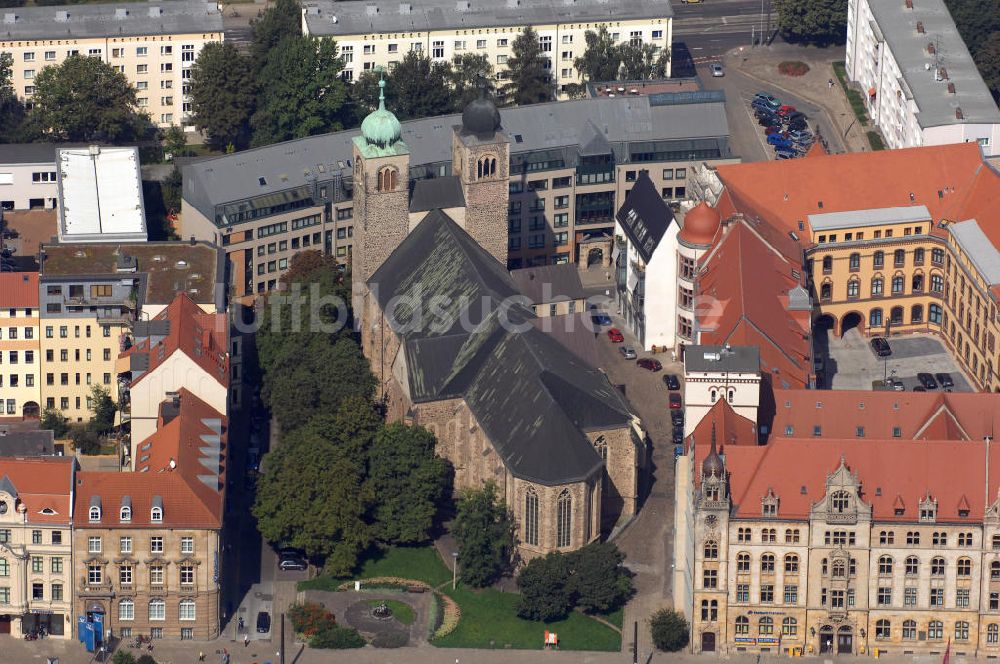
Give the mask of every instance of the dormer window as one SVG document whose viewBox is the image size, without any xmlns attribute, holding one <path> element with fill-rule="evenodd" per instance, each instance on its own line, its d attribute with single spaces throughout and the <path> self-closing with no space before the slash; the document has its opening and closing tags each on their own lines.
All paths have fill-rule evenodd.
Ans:
<svg viewBox="0 0 1000 664">
<path fill-rule="evenodd" d="M 778 497 L 774 494 L 773 489 L 769 487 L 767 494 L 761 499 L 762 509 L 762 515 L 765 517 L 776 517 L 778 513 L 778 508 L 780 501 Z"/>
<path fill-rule="evenodd" d="M 153 523 L 158 523 L 162 522 L 163 517 L 163 513 L 162 508 L 158 507 L 154 507 L 151 509 L 150 518 Z"/>
<path fill-rule="evenodd" d="M 127 522 L 131 521 L 132 516 L 132 512 L 131 507 L 125 506 L 120 509 L 120 521 Z"/>
<path fill-rule="evenodd" d="M 91 507 L 89 510 L 89 522 L 100 522 L 101 518 L 101 512 L 99 507 Z"/>
<path fill-rule="evenodd" d="M 922 522 L 936 522 L 937 501 L 931 496 L 929 495 L 919 502 L 919 520 Z"/>
</svg>

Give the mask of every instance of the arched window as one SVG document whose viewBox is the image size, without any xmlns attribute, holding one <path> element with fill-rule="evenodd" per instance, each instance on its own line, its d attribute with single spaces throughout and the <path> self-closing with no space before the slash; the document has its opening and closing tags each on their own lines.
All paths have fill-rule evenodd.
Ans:
<svg viewBox="0 0 1000 664">
<path fill-rule="evenodd" d="M 891 309 L 890 316 L 890 323 L 893 325 L 898 325 L 903 324 L 903 320 L 904 310 L 902 306 L 896 306 Z"/>
<path fill-rule="evenodd" d="M 538 512 L 539 510 L 537 494 L 533 488 L 529 487 L 526 492 L 525 497 L 525 513 L 524 520 L 525 542 L 530 545 L 538 545 Z"/>
<path fill-rule="evenodd" d="M 881 619 L 876 622 L 875 637 L 878 640 L 890 639 L 891 624 L 889 620 L 885 619 Z"/>
<path fill-rule="evenodd" d="M 849 280 L 847 286 L 847 298 L 858 298 L 860 293 L 860 281 L 856 277 Z"/>
<path fill-rule="evenodd" d="M 759 619 L 758 630 L 759 635 L 769 635 L 773 634 L 773 619 L 768 616 L 764 616 Z"/>
<path fill-rule="evenodd" d="M 161 621 L 165 620 L 165 601 L 161 599 L 154 599 L 149 602 L 148 609 L 148 619 L 151 621 Z"/>
<path fill-rule="evenodd" d="M 568 490 L 563 490 L 560 494 L 557 500 L 557 547 L 568 547 L 571 543 L 571 532 L 572 500 Z"/>
<path fill-rule="evenodd" d="M 787 554 L 784 559 L 784 569 L 785 573 L 798 573 L 799 569 L 799 557 L 794 554 Z"/>
<path fill-rule="evenodd" d="M 928 625 L 928 640 L 939 640 L 943 639 L 943 622 L 939 621 L 931 621 Z"/>
<path fill-rule="evenodd" d="M 850 507 L 850 497 L 848 493 L 844 491 L 837 491 L 832 494 L 831 499 L 831 503 L 832 511 L 839 513 L 845 513 Z"/>
<path fill-rule="evenodd" d="M 878 573 L 881 575 L 891 575 L 893 571 L 893 559 L 889 556 L 883 556 L 879 558 L 879 566 Z"/>
<path fill-rule="evenodd" d="M 497 161 L 495 157 L 491 156 L 485 156 L 480 158 L 477 164 L 477 178 L 493 177 L 496 173 Z"/>
<path fill-rule="evenodd" d="M 916 639 L 916 621 L 912 620 L 906 620 L 903 622 L 902 639 Z"/>
<path fill-rule="evenodd" d="M 884 251 L 876 251 L 873 255 L 873 265 L 874 269 L 880 269 L 884 267 Z"/>
<path fill-rule="evenodd" d="M 942 309 L 940 305 L 936 304 L 930 304 L 929 309 L 929 314 L 928 318 L 929 322 L 936 324 L 940 324 L 942 317 Z"/>
<path fill-rule="evenodd" d="M 944 284 L 943 275 L 935 273 L 931 273 L 930 288 L 932 292 L 942 292 L 944 288 Z"/>
<path fill-rule="evenodd" d="M 832 260 L 833 262 L 832 256 L 827 255 L 823 257 L 822 264 L 822 268 L 824 273 L 828 273 L 832 271 Z"/>
<path fill-rule="evenodd" d="M 905 265 L 905 250 L 901 249 L 894 250 L 894 267 L 901 267 Z"/>
<path fill-rule="evenodd" d="M 378 191 L 383 192 L 395 191 L 398 183 L 398 171 L 392 167 L 383 167 L 378 173 L 378 183 L 377 185 Z"/>
<path fill-rule="evenodd" d="M 797 636 L 797 619 L 790 617 L 785 617 L 782 622 L 782 636 Z"/>
<path fill-rule="evenodd" d="M 924 285 L 924 278 L 923 274 L 914 274 L 911 280 L 912 292 L 922 292 Z"/>
<path fill-rule="evenodd" d="M 871 296 L 875 297 L 883 295 L 884 289 L 884 280 L 882 277 L 878 276 L 872 279 L 871 284 Z"/>
<path fill-rule="evenodd" d="M 747 616 L 738 616 L 735 620 L 735 633 L 739 635 L 745 635 L 749 633 L 749 620 Z"/>
<path fill-rule="evenodd" d="M 987 626 L 987 643 L 993 644 L 997 644 L 1000 640 L 1000 628 L 997 623 L 992 623 Z"/>
<path fill-rule="evenodd" d="M 894 294 L 903 294 L 905 287 L 905 277 L 902 275 L 896 275 L 892 277 L 891 286 L 891 292 Z"/>
<path fill-rule="evenodd" d="M 89 508 L 89 522 L 99 522 L 101 519 L 101 512 L 99 507 L 94 506 Z"/>
<path fill-rule="evenodd" d="M 919 559 L 915 556 L 908 556 L 905 561 L 905 574 L 909 576 L 913 576 L 918 574 L 919 564 Z"/>
<path fill-rule="evenodd" d="M 151 521 L 155 523 L 162 522 L 163 514 L 162 508 L 158 507 L 151 508 L 150 517 Z"/>
<path fill-rule="evenodd" d="M 775 570 L 775 558 L 773 554 L 765 554 L 761 556 L 760 568 L 762 573 L 767 574 L 773 574 Z"/>
<path fill-rule="evenodd" d="M 749 553 L 742 552 L 737 555 L 737 573 L 749 573 L 750 571 L 751 558 Z"/>
<path fill-rule="evenodd" d="M 123 506 L 120 510 L 120 521 L 126 522 L 131 520 L 132 511 L 130 506 Z"/>
<path fill-rule="evenodd" d="M 710 402 L 714 404 L 717 398 L 717 390 L 713 387 L 710 391 Z"/>
<path fill-rule="evenodd" d="M 119 620 L 124 621 L 130 621 L 134 620 L 134 602 L 130 599 L 123 599 L 119 601 Z"/>
<path fill-rule="evenodd" d="M 821 300 L 830 300 L 832 297 L 832 283 L 821 283 L 820 294 Z"/>
<path fill-rule="evenodd" d="M 861 256 L 860 253 L 855 252 L 850 254 L 849 259 L 849 269 L 852 271 L 856 271 L 860 269 Z"/>
<path fill-rule="evenodd" d="M 954 639 L 961 641 L 967 641 L 969 638 L 969 623 L 965 621 L 956 621 L 955 628 Z"/>
<path fill-rule="evenodd" d="M 911 306 L 911 323 L 919 323 L 923 322 L 923 306 L 918 304 Z"/>
<path fill-rule="evenodd" d="M 869 327 L 881 327 L 883 324 L 883 310 L 880 308 L 875 308 L 870 311 L 869 320 Z"/>
<path fill-rule="evenodd" d="M 719 554 L 719 550 L 718 545 L 714 540 L 707 540 L 704 545 L 704 558 L 709 559 L 717 559 Z"/>
<path fill-rule="evenodd" d="M 840 560 L 835 560 L 832 565 L 832 576 L 836 578 L 841 578 L 846 576 L 846 566 L 844 561 Z"/>
<path fill-rule="evenodd" d="M 942 557 L 934 557 L 931 562 L 931 575 L 938 576 L 943 576 L 945 573 L 945 559 Z"/>
<path fill-rule="evenodd" d="M 972 563 L 971 559 L 967 558 L 960 558 L 957 562 L 956 567 L 958 576 L 965 577 L 971 576 L 972 567 Z"/>
<path fill-rule="evenodd" d="M 917 265 L 923 265 L 925 258 L 925 249 L 921 248 L 914 249 L 914 263 Z"/>
<path fill-rule="evenodd" d="M 194 621 L 196 618 L 196 607 L 194 599 L 184 599 L 179 602 L 179 620 L 184 621 Z"/>
<path fill-rule="evenodd" d="M 733 403 L 735 391 L 731 387 L 728 391 L 728 393 L 727 398 L 729 403 L 732 404 Z"/>
</svg>

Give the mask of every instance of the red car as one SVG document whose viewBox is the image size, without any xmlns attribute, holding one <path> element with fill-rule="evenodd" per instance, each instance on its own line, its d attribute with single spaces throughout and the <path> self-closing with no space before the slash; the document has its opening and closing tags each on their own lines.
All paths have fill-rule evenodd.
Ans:
<svg viewBox="0 0 1000 664">
<path fill-rule="evenodd" d="M 669 393 L 669 408 L 672 410 L 677 410 L 682 408 L 682 399 L 680 394 L 676 392 Z"/>
<path fill-rule="evenodd" d="M 612 328 L 607 331 L 607 335 L 611 342 L 616 343 L 620 343 L 624 341 L 623 333 L 617 328 Z"/>
<path fill-rule="evenodd" d="M 662 370 L 662 364 L 657 360 L 653 358 L 642 358 L 637 361 L 637 366 L 654 372 Z"/>
<path fill-rule="evenodd" d="M 783 105 L 778 109 L 777 114 L 782 117 L 784 117 L 790 113 L 795 112 L 796 108 L 790 105 Z"/>
</svg>

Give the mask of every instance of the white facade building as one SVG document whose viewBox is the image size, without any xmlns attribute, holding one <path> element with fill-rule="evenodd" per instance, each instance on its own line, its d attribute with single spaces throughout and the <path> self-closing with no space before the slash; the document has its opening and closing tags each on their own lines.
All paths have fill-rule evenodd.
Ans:
<svg viewBox="0 0 1000 664">
<path fill-rule="evenodd" d="M 57 179 L 55 163 L 55 146 L 51 144 L 7 144 L 0 149 L 0 208 L 7 210 L 52 209 L 57 206 Z"/>
<path fill-rule="evenodd" d="M 134 147 L 118 148 L 91 146 L 89 147 L 59 149 L 57 155 L 59 206 L 58 238 L 61 243 L 84 242 L 143 242 L 148 239 L 146 227 L 138 149 Z"/>
<path fill-rule="evenodd" d="M 862 88 L 869 115 L 880 130 L 887 146 L 896 148 L 978 141 L 987 156 L 1000 154 L 1000 113 L 953 21 L 943 0 L 849 0 L 846 63 L 848 78 Z"/>
<path fill-rule="evenodd" d="M 735 413 L 755 423 L 760 403 L 760 358 L 758 346 L 732 346 L 694 345 L 687 347 L 684 357 L 685 375 L 685 436 L 691 435 L 703 418 L 718 401 L 723 400 L 730 405 Z"/>
</svg>

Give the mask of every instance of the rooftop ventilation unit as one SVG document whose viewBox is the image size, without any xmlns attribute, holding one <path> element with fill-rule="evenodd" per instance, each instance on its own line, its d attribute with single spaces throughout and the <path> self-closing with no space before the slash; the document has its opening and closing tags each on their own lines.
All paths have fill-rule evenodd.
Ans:
<svg viewBox="0 0 1000 664">
<path fill-rule="evenodd" d="M 69 19 L 69 12 L 64 10 L 56 11 L 55 20 L 58 22 L 67 22 Z"/>
<path fill-rule="evenodd" d="M 163 12 L 162 8 L 158 6 L 154 6 L 149 8 L 149 17 L 156 18 L 162 16 Z"/>
<path fill-rule="evenodd" d="M 412 4 L 408 2 L 404 2 L 399 4 L 399 14 L 408 15 L 412 13 Z"/>
<path fill-rule="evenodd" d="M 379 11 L 378 6 L 373 4 L 368 4 L 370 5 L 366 5 L 366 16 L 373 16 L 377 15 Z"/>
<path fill-rule="evenodd" d="M 461 12 L 466 12 L 471 9 L 469 0 L 458 0 L 456 3 L 456 11 Z"/>
<path fill-rule="evenodd" d="M 129 14 L 128 8 L 115 8 L 115 20 L 123 20 L 127 18 Z"/>
<path fill-rule="evenodd" d="M 4 13 L 4 24 L 13 24 L 17 22 L 18 18 L 16 14 L 12 13 Z"/>
</svg>

